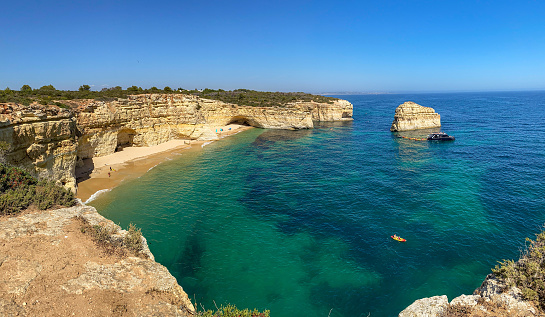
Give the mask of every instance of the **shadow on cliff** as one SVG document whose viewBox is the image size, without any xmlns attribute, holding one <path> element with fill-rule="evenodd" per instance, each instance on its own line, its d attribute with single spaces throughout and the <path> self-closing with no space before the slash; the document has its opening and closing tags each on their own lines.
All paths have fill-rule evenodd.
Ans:
<svg viewBox="0 0 545 317">
<path fill-rule="evenodd" d="M 92 159 L 84 159 L 82 162 L 84 163 L 80 166 L 75 168 L 75 170 L 76 182 L 79 183 L 86 180 L 90 179 L 90 175 L 93 171 L 95 167 L 93 162 Z"/>
</svg>

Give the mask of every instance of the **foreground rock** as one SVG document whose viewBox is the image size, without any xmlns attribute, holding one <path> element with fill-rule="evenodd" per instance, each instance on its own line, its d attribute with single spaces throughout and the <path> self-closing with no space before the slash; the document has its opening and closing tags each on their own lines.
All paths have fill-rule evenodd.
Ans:
<svg viewBox="0 0 545 317">
<path fill-rule="evenodd" d="M 390 129 L 393 132 L 408 131 L 412 130 L 436 128 L 441 126 L 440 115 L 436 113 L 434 109 L 429 107 L 424 107 L 413 102 L 408 101 L 398 106 L 395 111 L 394 120 Z"/>
<path fill-rule="evenodd" d="M 446 295 L 427 298 L 417 300 L 400 313 L 398 317 L 415 317 L 468 316 L 529 316 L 539 316 L 538 310 L 529 302 L 523 300 L 520 289 L 513 287 L 509 288 L 501 281 L 490 274 L 478 289 L 474 291 L 473 295 L 462 295 L 455 298 L 449 303 Z"/>
<path fill-rule="evenodd" d="M 144 256 L 140 257 L 108 253 L 96 246 L 88 234 L 82 232 L 83 224 L 107 226 L 116 230 L 116 236 L 121 237 L 127 233 L 108 220 L 99 215 L 93 207 L 79 206 L 70 208 L 29 213 L 16 217 L 0 217 L 0 316 L 179 316 L 193 316 L 194 308 L 186 293 L 164 266 L 154 261 L 143 238 Z"/>
</svg>

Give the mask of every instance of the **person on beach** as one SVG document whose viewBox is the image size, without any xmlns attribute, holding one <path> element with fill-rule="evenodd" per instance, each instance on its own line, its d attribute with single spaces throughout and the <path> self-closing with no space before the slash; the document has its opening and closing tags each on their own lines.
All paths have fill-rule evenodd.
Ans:
<svg viewBox="0 0 545 317">
<path fill-rule="evenodd" d="M 112 171 L 112 167 L 110 165 L 110 171 Z"/>
<path fill-rule="evenodd" d="M 111 173 L 109 171 L 108 174 L 109 178 L 111 175 Z"/>
</svg>

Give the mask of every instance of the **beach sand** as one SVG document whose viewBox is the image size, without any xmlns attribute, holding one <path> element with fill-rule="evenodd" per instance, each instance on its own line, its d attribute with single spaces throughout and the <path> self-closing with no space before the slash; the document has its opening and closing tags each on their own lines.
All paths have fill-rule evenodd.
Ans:
<svg viewBox="0 0 545 317">
<path fill-rule="evenodd" d="M 179 140 L 172 140 L 156 146 L 146 147 L 129 147 L 125 148 L 121 151 L 105 156 L 86 159 L 83 166 L 76 168 L 76 176 L 78 185 L 78 189 L 76 197 L 85 202 L 95 193 L 109 190 L 119 185 L 122 181 L 139 177 L 147 172 L 153 167 L 175 156 L 182 151 L 197 151 L 202 149 L 202 145 L 211 141 Z M 223 132 L 219 134 L 220 140 L 229 136 L 251 128 L 247 126 L 234 124 L 213 128 Z"/>
</svg>

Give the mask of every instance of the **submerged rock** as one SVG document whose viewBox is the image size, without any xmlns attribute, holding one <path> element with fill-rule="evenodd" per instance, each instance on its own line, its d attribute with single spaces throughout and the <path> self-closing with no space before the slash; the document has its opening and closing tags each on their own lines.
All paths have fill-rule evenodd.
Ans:
<svg viewBox="0 0 545 317">
<path fill-rule="evenodd" d="M 390 129 L 393 132 L 414 130 L 423 129 L 436 128 L 441 126 L 440 115 L 432 108 L 428 107 L 424 107 L 413 102 L 408 101 L 398 106 L 395 111 L 394 120 Z"/>
</svg>

